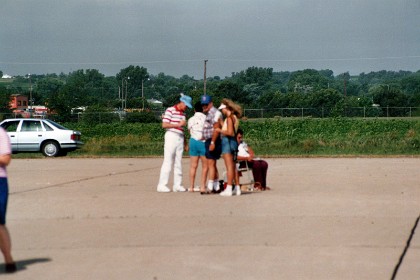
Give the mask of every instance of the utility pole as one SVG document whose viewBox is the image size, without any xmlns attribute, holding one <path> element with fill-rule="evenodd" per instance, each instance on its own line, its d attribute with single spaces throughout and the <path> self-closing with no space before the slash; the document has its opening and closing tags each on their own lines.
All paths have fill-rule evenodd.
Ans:
<svg viewBox="0 0 420 280">
<path fill-rule="evenodd" d="M 144 111 L 144 79 L 142 79 L 141 87 L 142 101 L 142 111 Z"/>
<path fill-rule="evenodd" d="M 206 95 L 206 65 L 208 60 L 204 60 L 204 95 Z"/>
<path fill-rule="evenodd" d="M 31 74 L 28 74 L 29 78 L 30 87 L 30 91 L 29 104 L 28 103 L 29 107 L 29 110 L 31 117 L 32 115 L 33 104 L 32 99 L 32 89 Z"/>
</svg>

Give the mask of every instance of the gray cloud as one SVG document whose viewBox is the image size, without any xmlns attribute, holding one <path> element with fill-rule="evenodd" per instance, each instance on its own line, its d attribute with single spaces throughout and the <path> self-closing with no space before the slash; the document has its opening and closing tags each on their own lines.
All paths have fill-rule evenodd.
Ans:
<svg viewBox="0 0 420 280">
<path fill-rule="evenodd" d="M 290 71 L 308 68 L 331 69 L 336 74 L 348 71 L 353 74 L 382 70 L 407 70 L 416 71 L 420 68 L 420 2 L 416 0 L 312 0 L 273 1 L 269 0 L 222 0 L 210 1 L 188 0 L 157 0 L 153 1 L 129 0 L 83 0 L 63 1 L 41 0 L 3 0 L 0 13 L 3 24 L 0 30 L 0 70 L 8 74 L 43 73 L 60 73 L 80 69 L 94 68 L 107 75 L 114 75 L 121 69 L 131 64 L 145 66 L 153 75 L 161 72 L 179 77 L 184 74 L 201 78 L 203 71 L 203 60 L 208 59 L 208 75 L 223 77 L 251 66 L 272 67 L 276 71 Z"/>
</svg>

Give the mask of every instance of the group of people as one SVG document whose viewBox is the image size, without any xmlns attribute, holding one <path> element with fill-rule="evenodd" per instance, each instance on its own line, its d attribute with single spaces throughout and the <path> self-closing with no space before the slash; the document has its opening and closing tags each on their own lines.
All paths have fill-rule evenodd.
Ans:
<svg viewBox="0 0 420 280">
<path fill-rule="evenodd" d="M 204 94 L 198 102 L 194 104 L 194 114 L 187 122 L 185 113 L 188 108 L 193 108 L 191 96 L 181 94 L 179 102 L 171 107 L 167 108 L 162 118 L 162 127 L 166 129 L 164 147 L 164 158 L 157 187 L 157 192 L 170 192 L 171 190 L 168 186 L 170 174 L 174 168 L 173 192 L 183 192 L 187 190 L 182 185 L 182 167 L 181 163 L 184 150 L 188 150 L 190 157 L 190 183 L 189 192 L 198 191 L 202 194 L 219 193 L 223 196 L 241 195 L 237 165 L 237 161 L 247 161 L 252 168 L 253 174 L 256 180 L 255 187 L 261 190 L 269 189 L 266 185 L 266 179 L 268 164 L 262 160 L 255 160 L 253 150 L 242 140 L 243 132 L 239 127 L 239 120 L 243 114 L 240 106 L 231 100 L 226 98 L 222 100 L 220 105 L 217 109 L 213 104 L 211 95 Z M 223 158 L 226 169 L 225 187 L 219 183 L 219 173 L 217 167 L 217 159 Z M 201 160 L 202 170 L 199 189 L 194 187 L 197 168 Z M 184 138 L 185 133 L 184 128 L 188 128 L 190 136 L 188 143 Z"/>
</svg>

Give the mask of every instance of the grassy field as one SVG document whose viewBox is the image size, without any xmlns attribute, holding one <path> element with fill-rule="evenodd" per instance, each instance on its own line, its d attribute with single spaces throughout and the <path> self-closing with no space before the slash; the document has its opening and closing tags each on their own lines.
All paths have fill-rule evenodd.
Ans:
<svg viewBox="0 0 420 280">
<path fill-rule="evenodd" d="M 420 155 L 420 119 L 352 119 L 348 118 L 326 119 L 274 119 L 259 121 L 249 120 L 240 122 L 245 132 L 245 139 L 254 149 L 259 156 L 356 156 L 371 155 L 375 156 L 406 155 Z M 164 131 L 159 124 L 137 124 L 116 123 L 95 125 L 67 124 L 65 125 L 81 131 L 85 146 L 80 150 L 69 154 L 75 156 L 162 156 Z"/>
</svg>

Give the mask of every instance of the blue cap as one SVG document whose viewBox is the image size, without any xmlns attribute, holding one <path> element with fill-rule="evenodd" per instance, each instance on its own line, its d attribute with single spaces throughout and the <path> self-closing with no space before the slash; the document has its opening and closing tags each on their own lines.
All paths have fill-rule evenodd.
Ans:
<svg viewBox="0 0 420 280">
<path fill-rule="evenodd" d="M 185 103 L 187 107 L 192 108 L 192 103 L 191 105 L 192 99 L 190 96 L 186 95 L 182 95 L 180 99 L 181 102 Z"/>
<path fill-rule="evenodd" d="M 204 105 L 209 104 L 212 100 L 211 96 L 207 95 L 203 95 L 201 98 L 201 104 Z"/>
</svg>

